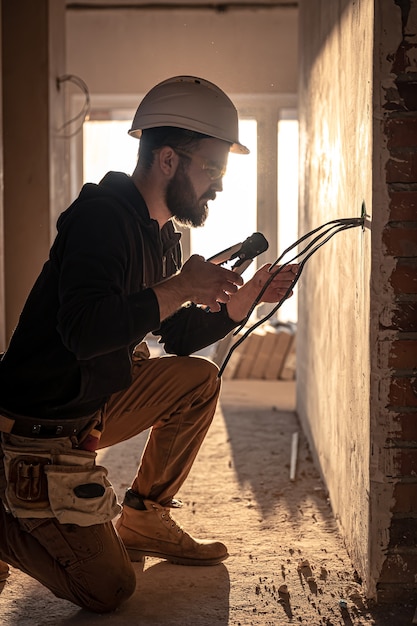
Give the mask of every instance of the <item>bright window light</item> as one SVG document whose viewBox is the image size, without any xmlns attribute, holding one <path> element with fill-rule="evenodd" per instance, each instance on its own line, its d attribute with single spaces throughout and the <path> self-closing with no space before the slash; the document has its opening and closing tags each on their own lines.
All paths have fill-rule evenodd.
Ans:
<svg viewBox="0 0 417 626">
<path fill-rule="evenodd" d="M 128 135 L 128 131 L 131 126 L 131 122 L 127 120 L 96 120 L 85 122 L 83 128 L 84 157 L 83 162 L 83 182 L 89 182 L 98 183 L 108 171 L 119 171 L 131 174 L 135 168 L 139 144 L 138 140 Z"/>
<path fill-rule="evenodd" d="M 256 231 L 257 195 L 257 125 L 256 120 L 239 120 L 239 140 L 250 149 L 250 155 L 229 154 L 227 171 L 223 179 L 223 191 L 217 194 L 216 200 L 209 203 L 209 215 L 204 226 L 191 231 L 191 253 L 197 253 L 207 258 L 235 244 L 245 240 L 249 236 Z M 246 279 L 253 273 L 254 265 L 253 263 L 244 274 Z"/>
</svg>

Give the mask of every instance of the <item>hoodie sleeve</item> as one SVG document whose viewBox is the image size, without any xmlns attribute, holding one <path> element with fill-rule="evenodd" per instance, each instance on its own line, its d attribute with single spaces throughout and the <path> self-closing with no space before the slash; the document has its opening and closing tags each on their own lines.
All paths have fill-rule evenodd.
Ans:
<svg viewBox="0 0 417 626">
<path fill-rule="evenodd" d="M 225 336 L 240 324 L 230 319 L 225 305 L 221 305 L 221 310 L 215 313 L 207 312 L 202 308 L 194 304 L 190 304 L 180 309 L 173 315 L 162 323 L 160 329 L 153 334 L 160 335 L 160 343 L 164 344 L 165 351 L 170 354 L 175 354 L 181 356 L 188 355 L 212 344 Z"/>
<path fill-rule="evenodd" d="M 58 288 L 58 318 L 57 328 L 64 344 L 79 359 L 88 359 L 111 352 L 138 342 L 148 333 L 156 329 L 160 325 L 158 301 L 151 288 L 140 291 L 141 253 L 137 252 L 138 242 L 132 231 L 132 222 L 121 218 L 119 205 L 105 200 L 90 202 L 81 202 L 60 226 L 52 260 L 58 264 L 59 283 Z M 137 289 L 131 289 L 132 271 L 137 278 Z"/>
</svg>

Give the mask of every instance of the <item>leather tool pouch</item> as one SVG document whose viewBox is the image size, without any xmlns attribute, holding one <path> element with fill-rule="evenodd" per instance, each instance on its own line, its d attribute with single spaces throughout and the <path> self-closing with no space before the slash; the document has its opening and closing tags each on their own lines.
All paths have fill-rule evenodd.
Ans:
<svg viewBox="0 0 417 626">
<path fill-rule="evenodd" d="M 47 480 L 44 470 L 45 465 L 51 461 L 48 453 L 41 451 L 36 451 L 36 454 L 28 454 L 29 451 L 19 450 L 10 450 L 4 445 L 4 460 L 7 482 L 6 495 L 7 503 L 12 513 L 17 516 L 26 517 L 46 517 L 50 516 Z M 25 514 L 21 515 L 21 508 Z"/>
<path fill-rule="evenodd" d="M 87 526 L 108 522 L 118 514 L 121 509 L 112 486 L 108 480 L 106 468 L 95 465 L 96 453 L 70 449 L 56 452 L 37 449 L 33 451 L 27 448 L 20 448 L 3 444 L 5 470 L 7 479 L 6 504 L 14 516 L 19 518 L 36 518 L 55 517 L 60 523 Z"/>
</svg>

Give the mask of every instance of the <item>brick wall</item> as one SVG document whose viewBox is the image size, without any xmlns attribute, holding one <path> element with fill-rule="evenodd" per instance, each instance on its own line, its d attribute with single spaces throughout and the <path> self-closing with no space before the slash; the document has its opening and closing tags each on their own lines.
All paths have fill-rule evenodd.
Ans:
<svg viewBox="0 0 417 626">
<path fill-rule="evenodd" d="M 388 411 L 390 423 L 386 446 L 390 450 L 392 463 L 387 479 L 395 483 L 388 547 L 377 586 L 378 601 L 407 600 L 417 597 L 417 340 L 417 81 L 415 26 L 411 24 L 416 7 L 409 3 L 392 0 L 401 10 L 402 42 L 390 57 L 393 82 L 392 89 L 385 89 L 384 116 L 384 130 L 388 155 L 386 167 L 386 182 L 389 200 L 388 220 L 382 232 L 382 251 L 393 263 L 389 281 L 392 288 L 393 299 L 388 311 L 381 315 L 379 341 L 384 355 L 383 364 L 391 376 L 388 382 Z"/>
</svg>

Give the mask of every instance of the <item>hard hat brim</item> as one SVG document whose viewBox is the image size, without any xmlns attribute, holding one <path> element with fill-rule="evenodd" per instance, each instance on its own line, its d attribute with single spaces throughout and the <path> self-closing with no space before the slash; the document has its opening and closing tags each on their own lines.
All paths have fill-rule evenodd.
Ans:
<svg viewBox="0 0 417 626">
<path fill-rule="evenodd" d="M 250 154 L 250 149 L 237 141 L 232 143 L 231 142 L 230 152 L 238 154 Z M 153 122 L 151 126 L 146 126 L 142 129 L 130 129 L 128 132 L 129 135 L 135 138 L 140 139 L 142 134 L 142 130 L 149 128 L 153 128 L 166 126 L 166 123 L 157 124 Z M 180 123 L 176 124 L 170 120 L 169 125 L 176 128 L 185 128 Z M 210 137 L 220 139 L 225 141 L 223 138 L 218 136 L 215 134 L 204 133 Z M 201 132 L 201 130 L 190 128 L 190 124 L 187 124 L 187 130 L 191 130 L 195 132 Z"/>
</svg>

